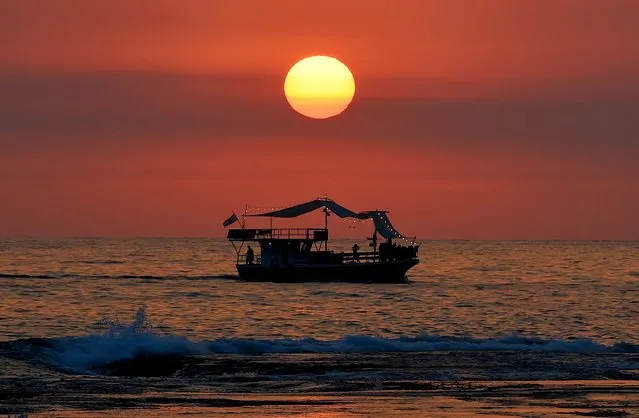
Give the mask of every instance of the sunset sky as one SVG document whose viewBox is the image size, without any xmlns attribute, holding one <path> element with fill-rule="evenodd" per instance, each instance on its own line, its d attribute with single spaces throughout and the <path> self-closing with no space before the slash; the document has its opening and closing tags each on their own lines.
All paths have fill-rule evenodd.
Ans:
<svg viewBox="0 0 639 418">
<path fill-rule="evenodd" d="M 234 210 L 239 214 L 245 205 L 280 206 L 299 203 L 326 194 L 353 210 L 389 209 L 395 226 L 403 233 L 429 239 L 639 239 L 639 0 L 325 0 L 321 1 L 277 0 L 190 1 L 146 0 L 2 0 L 0 10 L 0 236 L 224 236 L 221 223 Z M 356 81 L 356 96 L 347 111 L 335 118 L 315 121 L 293 112 L 283 95 L 286 71 L 301 58 L 318 54 L 336 57 L 350 68 Z M 369 229 L 350 230 L 340 220 L 331 220 L 338 235 L 365 235 Z"/>
</svg>

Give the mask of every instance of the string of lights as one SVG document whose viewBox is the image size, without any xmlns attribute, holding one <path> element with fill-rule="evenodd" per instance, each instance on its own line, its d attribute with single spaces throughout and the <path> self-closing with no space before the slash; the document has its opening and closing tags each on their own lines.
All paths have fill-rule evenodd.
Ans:
<svg viewBox="0 0 639 418">
<path fill-rule="evenodd" d="M 253 211 L 260 212 L 265 212 L 274 211 L 282 209 L 282 207 L 274 207 L 254 206 L 246 206 L 246 210 L 248 214 L 249 213 Z"/>
<path fill-rule="evenodd" d="M 340 218 L 342 221 L 347 223 L 349 229 L 354 229 L 358 227 L 359 225 L 371 220 L 372 219 L 360 219 L 344 218 Z"/>
<path fill-rule="evenodd" d="M 400 234 L 392 225 L 386 216 L 378 216 L 389 212 L 380 212 L 376 211 L 377 214 L 376 221 L 381 221 L 386 230 L 390 232 L 395 240 L 401 240 L 410 245 L 414 245 L 415 243 L 416 237 L 412 238 L 408 238 Z M 245 215 L 268 212 L 278 211 L 286 207 L 264 206 L 257 206 L 247 205 Z M 361 224 L 374 220 L 371 218 L 361 219 L 345 217 L 344 218 L 338 217 L 343 221 L 349 224 L 348 228 L 355 228 Z M 324 207 L 323 211 L 330 215 L 333 213 L 328 207 Z M 319 200 L 324 198 L 318 198 Z"/>
<path fill-rule="evenodd" d="M 414 244 L 416 237 L 411 240 L 408 239 L 396 231 L 389 222 L 387 218 L 386 219 L 382 219 L 386 227 L 391 231 L 392 231 L 395 236 L 394 238 L 396 239 L 400 239 L 409 244 L 412 245 Z"/>
</svg>

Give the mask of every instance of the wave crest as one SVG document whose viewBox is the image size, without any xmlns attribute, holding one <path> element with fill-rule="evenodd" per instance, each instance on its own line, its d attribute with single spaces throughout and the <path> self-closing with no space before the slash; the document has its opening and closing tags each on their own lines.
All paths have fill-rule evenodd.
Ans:
<svg viewBox="0 0 639 418">
<path fill-rule="evenodd" d="M 564 340 L 532 338 L 514 334 L 499 338 L 484 338 L 445 336 L 424 332 L 412 337 L 385 338 L 377 336 L 357 335 L 347 335 L 340 339 L 323 341 L 312 338 L 292 339 L 267 339 L 225 338 L 208 341 L 192 341 L 184 337 L 156 333 L 143 308 L 139 308 L 131 325 L 104 318 L 96 324 L 98 328 L 104 328 L 102 332 L 83 336 L 18 340 L 2 344 L 19 357 L 43 362 L 70 371 L 91 373 L 110 363 L 142 357 L 181 356 L 216 354 L 312 353 L 372 353 L 395 352 L 464 351 L 521 351 L 583 353 L 639 353 L 639 346 L 631 343 L 619 343 L 610 346 L 597 343 L 587 339 Z"/>
</svg>

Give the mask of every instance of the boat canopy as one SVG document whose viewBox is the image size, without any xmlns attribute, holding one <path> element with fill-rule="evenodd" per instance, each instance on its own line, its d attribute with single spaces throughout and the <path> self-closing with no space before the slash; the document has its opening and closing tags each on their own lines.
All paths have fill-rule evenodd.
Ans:
<svg viewBox="0 0 639 418">
<path fill-rule="evenodd" d="M 363 220 L 368 219 L 372 219 L 376 230 L 381 236 L 387 239 L 392 238 L 407 238 L 401 234 L 394 228 L 389 219 L 386 211 L 380 211 L 376 210 L 372 211 L 354 212 L 344 207 L 329 199 L 316 199 L 311 201 L 282 209 L 248 216 L 261 217 L 290 218 L 297 217 L 321 208 L 342 218 L 351 218 Z"/>
</svg>

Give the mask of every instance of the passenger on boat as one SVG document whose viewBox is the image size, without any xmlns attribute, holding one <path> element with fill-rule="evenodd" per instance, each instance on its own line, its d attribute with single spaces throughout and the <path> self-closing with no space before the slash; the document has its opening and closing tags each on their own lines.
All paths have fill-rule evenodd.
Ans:
<svg viewBox="0 0 639 418">
<path fill-rule="evenodd" d="M 355 243 L 352 248 L 353 254 L 353 259 L 354 261 L 359 263 L 359 255 L 358 253 L 359 247 L 357 243 Z"/>
<path fill-rule="evenodd" d="M 377 231 L 375 231 L 372 237 L 368 239 L 372 242 L 368 245 L 371 247 L 373 247 L 373 252 L 376 253 L 377 253 Z"/>
<path fill-rule="evenodd" d="M 246 258 L 246 263 L 249 264 L 253 264 L 254 260 L 254 252 L 251 246 L 250 245 L 247 247 Z"/>
<path fill-rule="evenodd" d="M 381 262 L 392 261 L 394 256 L 394 252 L 393 251 L 394 245 L 391 238 L 390 238 L 385 242 L 380 244 L 379 249 L 379 254 L 380 260 Z"/>
<path fill-rule="evenodd" d="M 378 252 L 379 260 L 380 262 L 384 262 L 387 260 L 388 256 L 388 244 L 385 242 L 383 242 L 379 244 L 379 254 Z"/>
</svg>

